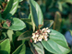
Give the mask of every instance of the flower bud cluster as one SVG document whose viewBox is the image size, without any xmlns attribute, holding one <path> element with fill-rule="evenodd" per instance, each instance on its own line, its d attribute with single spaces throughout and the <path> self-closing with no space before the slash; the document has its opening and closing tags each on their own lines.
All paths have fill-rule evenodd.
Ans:
<svg viewBox="0 0 72 54">
<path fill-rule="evenodd" d="M 49 34 L 48 36 L 49 32 L 50 34 L 50 30 L 47 28 L 43 28 L 42 30 L 38 30 L 34 33 L 32 33 L 32 39 L 34 40 L 34 44 L 35 43 L 39 41 L 42 41 L 44 39 L 46 42 L 48 39 Z"/>
</svg>

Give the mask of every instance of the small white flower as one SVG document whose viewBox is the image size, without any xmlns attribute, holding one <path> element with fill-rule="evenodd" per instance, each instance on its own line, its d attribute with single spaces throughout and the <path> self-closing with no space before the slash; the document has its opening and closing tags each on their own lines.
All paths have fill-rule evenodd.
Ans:
<svg viewBox="0 0 72 54">
<path fill-rule="evenodd" d="M 40 41 L 42 41 L 42 38 L 40 37 L 37 39 Z"/>
<path fill-rule="evenodd" d="M 48 33 L 50 33 L 50 30 L 47 30 Z"/>
<path fill-rule="evenodd" d="M 32 36 L 33 39 L 36 37 Z"/>
<path fill-rule="evenodd" d="M 49 39 L 46 39 L 48 38 L 44 39 L 46 41 Z"/>
<path fill-rule="evenodd" d="M 41 30 L 44 31 L 46 29 L 44 28 Z"/>
<path fill-rule="evenodd" d="M 34 36 L 36 37 L 40 36 L 38 35 Z"/>
<path fill-rule="evenodd" d="M 50 28 L 47 27 L 46 29 L 48 30 Z"/>
<path fill-rule="evenodd" d="M 11 0 L 6 0 L 9 2 Z"/>
<path fill-rule="evenodd" d="M 45 35 L 48 35 L 46 32 Z"/>
<path fill-rule="evenodd" d="M 34 32 L 37 33 L 39 31 Z"/>
<path fill-rule="evenodd" d="M 48 36 L 44 36 L 45 40 L 47 37 Z"/>
<path fill-rule="evenodd" d="M 41 39 L 43 39 L 44 36 L 43 35 L 39 37 L 43 38 Z"/>
<path fill-rule="evenodd" d="M 32 33 L 33 37 L 35 34 L 36 33 Z"/>
<path fill-rule="evenodd" d="M 34 44 L 35 43 L 38 41 L 34 40 Z"/>
</svg>

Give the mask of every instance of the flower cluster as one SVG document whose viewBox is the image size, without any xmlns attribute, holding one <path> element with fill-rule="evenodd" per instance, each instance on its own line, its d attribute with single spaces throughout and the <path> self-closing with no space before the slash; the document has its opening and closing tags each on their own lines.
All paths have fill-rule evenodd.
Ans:
<svg viewBox="0 0 72 54">
<path fill-rule="evenodd" d="M 11 25 L 11 21 L 7 19 L 6 22 L 7 26 L 10 27 Z"/>
<path fill-rule="evenodd" d="M 49 32 L 50 34 L 50 30 L 47 28 L 43 28 L 42 30 L 38 30 L 34 33 L 32 33 L 32 39 L 34 40 L 34 44 L 35 43 L 39 41 L 42 41 L 44 39 L 46 42 L 48 39 L 49 34 L 48 36 Z"/>
</svg>

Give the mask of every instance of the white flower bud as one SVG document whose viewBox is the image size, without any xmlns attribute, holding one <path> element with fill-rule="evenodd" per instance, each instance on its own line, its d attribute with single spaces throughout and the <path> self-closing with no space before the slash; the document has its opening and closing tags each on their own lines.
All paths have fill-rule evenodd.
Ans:
<svg viewBox="0 0 72 54">
<path fill-rule="evenodd" d="M 36 33 L 32 33 L 33 37 L 35 34 Z"/>
</svg>

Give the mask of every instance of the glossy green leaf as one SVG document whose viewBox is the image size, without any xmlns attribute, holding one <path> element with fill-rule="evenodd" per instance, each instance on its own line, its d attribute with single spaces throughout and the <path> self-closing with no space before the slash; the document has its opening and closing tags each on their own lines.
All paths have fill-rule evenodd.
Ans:
<svg viewBox="0 0 72 54">
<path fill-rule="evenodd" d="M 70 52 L 70 50 L 66 41 L 65 37 L 60 33 L 54 30 L 50 29 L 51 31 L 49 38 L 51 38 L 47 41 L 42 41 L 42 43 L 45 49 L 51 52 L 51 53 L 60 54 L 66 54 Z"/>
<path fill-rule="evenodd" d="M 13 0 L 10 0 L 7 4 L 5 9 L 4 10 L 3 14 L 4 16 L 4 17 L 8 14 L 11 9 L 13 4 Z"/>
<path fill-rule="evenodd" d="M 33 33 L 35 30 L 35 25 L 32 18 L 31 17 L 32 21 L 32 23 Z"/>
<path fill-rule="evenodd" d="M 58 8 L 62 13 L 63 10 L 62 3 L 58 2 Z"/>
<path fill-rule="evenodd" d="M 31 38 L 32 34 L 32 31 L 26 31 L 20 35 L 17 40 L 23 40 L 29 38 Z"/>
<path fill-rule="evenodd" d="M 24 0 L 19 0 L 19 2 L 22 2 Z"/>
<path fill-rule="evenodd" d="M 34 47 L 32 43 L 29 43 L 30 48 L 33 54 L 38 54 L 38 53 Z"/>
<path fill-rule="evenodd" d="M 25 45 L 21 45 L 11 54 L 25 54 L 26 48 L 26 46 Z"/>
<path fill-rule="evenodd" d="M 0 54 L 10 54 L 10 43 L 9 39 L 4 40 L 1 44 L 0 42 Z"/>
<path fill-rule="evenodd" d="M 7 24 L 5 22 L 3 26 L 4 27 L 8 28 L 12 30 L 16 30 L 14 31 L 19 30 L 21 30 L 25 28 L 26 26 L 24 22 L 17 18 L 13 18 L 13 21 L 11 26 L 9 27 L 7 27 Z"/>
<path fill-rule="evenodd" d="M 62 2 L 67 2 L 72 4 L 72 0 L 59 0 Z"/>
<path fill-rule="evenodd" d="M 36 51 L 37 51 L 38 54 L 44 54 L 44 50 L 42 45 L 43 44 L 39 43 L 34 44 L 33 42 L 33 46 L 34 46 Z"/>
<path fill-rule="evenodd" d="M 18 7 L 19 0 L 10 0 L 5 9 L 2 16 L 5 18 L 9 18 L 13 15 L 14 15 Z"/>
<path fill-rule="evenodd" d="M 30 7 L 31 17 L 36 26 L 39 27 L 41 25 L 42 27 L 43 23 L 43 15 L 41 10 L 38 4 L 33 0 L 29 0 L 30 4 Z"/>
<path fill-rule="evenodd" d="M 31 12 L 28 17 L 28 19 L 31 19 Z"/>
<path fill-rule="evenodd" d="M 14 30 L 9 30 L 8 29 L 7 34 L 9 38 L 11 42 L 12 40 L 12 35 L 14 34 L 13 31 Z"/>
</svg>

